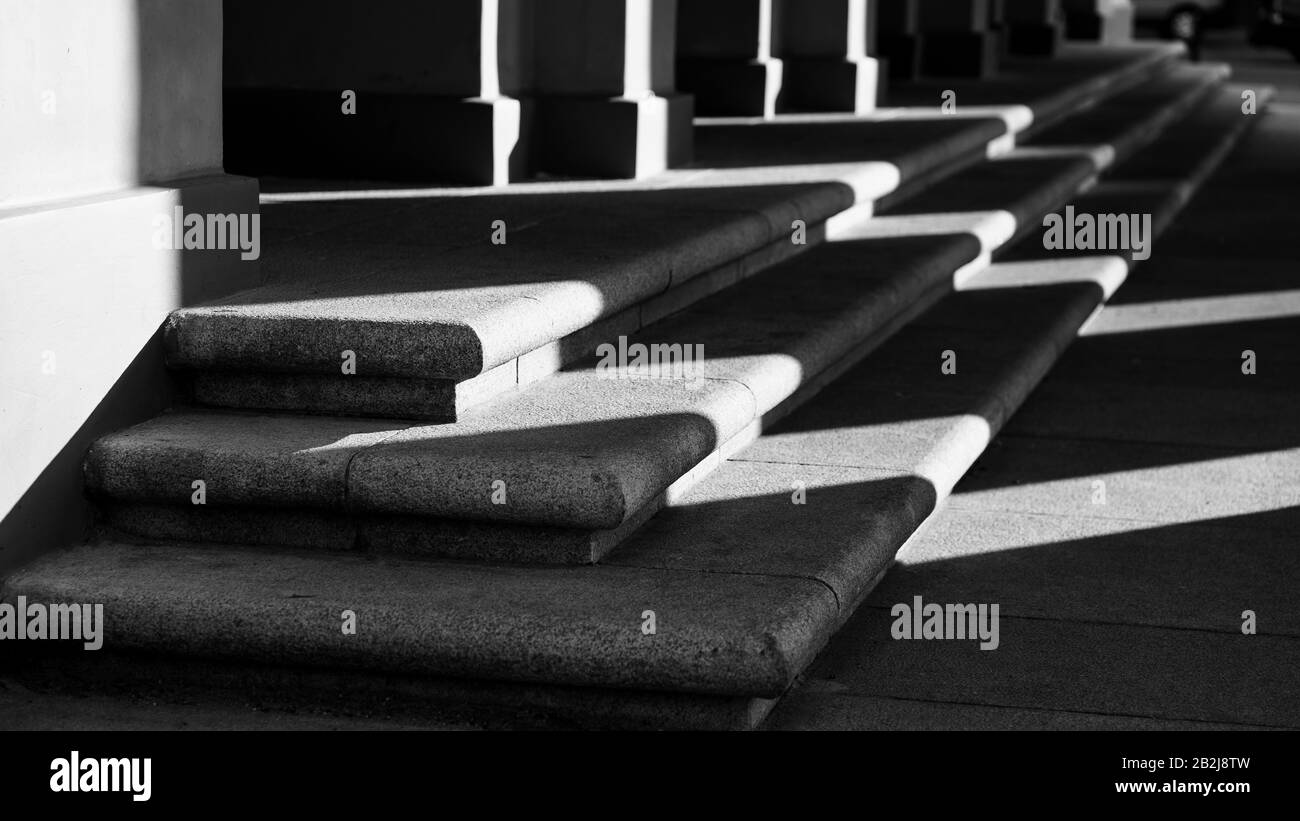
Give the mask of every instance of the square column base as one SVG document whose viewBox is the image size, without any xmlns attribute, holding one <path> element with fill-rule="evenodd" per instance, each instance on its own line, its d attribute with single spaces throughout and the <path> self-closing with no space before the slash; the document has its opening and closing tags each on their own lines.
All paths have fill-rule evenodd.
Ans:
<svg viewBox="0 0 1300 821">
<path fill-rule="evenodd" d="M 542 97 L 536 101 L 537 160 L 540 169 L 557 173 L 614 178 L 640 178 L 688 163 L 693 155 L 693 100 L 691 95 L 680 95 L 631 98 Z"/>
<path fill-rule="evenodd" d="M 784 58 L 784 79 L 780 100 L 782 109 L 810 111 L 839 111 L 863 114 L 874 110 L 877 102 L 880 68 L 877 59 L 867 57 L 851 61 L 845 60 L 801 58 Z"/>
<path fill-rule="evenodd" d="M 533 111 L 529 101 L 510 98 L 450 98 L 427 95 L 357 92 L 355 114 L 343 114 L 340 91 L 227 88 L 224 96 L 226 169 L 255 176 L 267 175 L 432 181 L 478 185 L 500 185 L 523 178 L 531 172 L 529 135 Z"/>
<path fill-rule="evenodd" d="M 782 60 L 772 59 L 739 62 L 727 60 L 684 58 L 677 61 L 675 68 L 677 87 L 695 97 L 695 113 L 700 116 L 747 116 L 772 117 L 777 109 L 777 98 L 782 89 L 784 65 Z"/>
<path fill-rule="evenodd" d="M 927 32 L 922 34 L 923 44 L 921 58 L 921 70 L 924 75 L 938 77 L 988 78 L 996 72 L 999 42 L 996 32 Z"/>
</svg>

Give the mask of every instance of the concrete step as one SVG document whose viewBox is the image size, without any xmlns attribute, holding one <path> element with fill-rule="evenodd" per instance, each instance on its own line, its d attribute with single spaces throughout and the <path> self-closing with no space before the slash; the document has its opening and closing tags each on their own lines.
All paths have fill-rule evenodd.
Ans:
<svg viewBox="0 0 1300 821">
<path fill-rule="evenodd" d="M 358 700 L 400 697 L 418 701 L 541 711 L 565 721 L 611 725 L 735 728 L 755 725 L 852 611 L 897 551 L 964 469 L 1101 298 L 1102 288 L 1084 283 L 1009 291 L 996 312 L 985 294 L 956 294 L 939 306 L 941 320 L 911 325 L 801 411 L 728 461 L 601 564 L 585 567 L 500 566 L 335 553 L 169 544 L 99 543 L 52 556 L 6 580 L 4 600 L 85 600 L 105 603 L 105 648 L 93 659 L 97 682 L 144 677 L 177 688 L 224 686 L 290 690 L 308 702 L 344 682 Z M 953 344 L 949 315 L 964 318 L 970 339 L 996 339 L 1005 347 L 986 357 L 963 346 L 961 354 L 971 367 L 959 390 L 880 388 L 879 372 L 918 373 L 909 363 L 920 349 L 932 353 Z M 1071 277 L 1114 278 L 1122 262 L 1081 260 L 1063 264 Z M 86 653 L 70 658 L 24 660 L 23 671 L 35 676 L 47 665 L 85 664 Z M 354 637 L 340 633 L 344 610 L 356 612 L 361 626 Z M 1009 326 L 1007 318 L 1051 314 L 1069 319 Z M 220 662 L 238 662 L 240 670 L 213 671 Z M 641 631 L 653 610 L 655 633 Z"/>
<path fill-rule="evenodd" d="M 980 248 L 970 236 L 955 235 L 935 238 L 889 238 L 828 243 L 628 337 L 625 345 L 703 345 L 705 360 L 679 378 L 603 370 L 594 358 L 525 389 L 505 394 L 469 412 L 455 425 L 413 425 L 342 417 L 272 416 L 230 412 L 186 411 L 168 414 L 97 441 L 86 459 L 87 489 L 107 502 L 109 522 L 138 536 L 227 541 L 250 528 L 240 520 L 251 513 L 260 544 L 319 544 L 322 531 L 333 535 L 324 543 L 340 547 L 527 562 L 590 562 L 599 559 L 661 506 L 755 435 L 761 423 L 807 384 L 851 354 L 863 355 L 896 325 L 950 289 L 954 271 L 978 258 Z M 204 504 L 192 504 L 195 481 L 204 482 Z"/>
<path fill-rule="evenodd" d="M 1016 130 L 1062 117 L 1061 99 L 1074 95 L 1104 96 L 1163 69 L 1177 52 L 1154 46 L 1056 76 L 1055 83 L 1032 85 L 1029 106 L 985 106 L 958 117 L 887 110 L 866 117 L 802 116 L 755 123 L 741 120 L 703 121 L 697 126 L 697 169 L 670 172 L 647 184 L 551 184 L 518 186 L 507 195 L 484 190 L 421 198 L 407 191 L 398 198 L 283 203 L 267 208 L 268 230 L 279 224 L 292 239 L 269 247 L 262 263 L 271 284 L 172 315 L 167 327 L 168 363 L 190 376 L 193 401 L 212 406 L 448 421 L 503 391 L 544 378 L 572 361 L 593 336 L 627 334 L 819 242 L 824 220 L 853 207 L 868 214 L 875 203 L 894 203 L 982 158 Z M 795 219 L 807 225 L 807 246 L 791 242 Z M 499 219 L 506 229 L 506 245 L 492 245 L 492 227 Z M 341 360 L 351 351 L 356 371 L 344 374 Z M 1027 99 L 1010 85 L 1005 99 Z"/>
<path fill-rule="evenodd" d="M 1017 257 L 1037 249 L 1040 259 L 998 263 L 970 278 L 785 420 L 725 462 L 604 562 L 588 567 L 529 567 L 210 546 L 98 543 L 51 555 L 7 578 L 3 600 L 103 602 L 106 621 L 104 650 L 52 656 L 45 641 L 16 667 L 25 677 L 48 678 L 58 671 L 82 685 L 154 687 L 182 695 L 190 688 L 278 694 L 314 705 L 378 701 L 422 710 L 506 710 L 520 718 L 599 726 L 735 728 L 756 725 L 854 610 L 911 534 L 922 524 L 1128 271 L 1123 255 L 1048 255 L 1032 236 Z M 1204 175 L 1207 160 L 1175 132 L 1166 151 L 1185 160 L 1139 180 L 1181 191 Z M 1196 121 L 1229 141 L 1252 120 L 1198 112 Z M 1089 196 L 1112 197 L 1133 187 L 1122 165 Z M 1157 225 L 1166 225 L 1185 197 L 1153 198 Z M 358 616 L 356 636 L 339 630 L 344 609 Z M 940 371 L 944 350 L 957 353 L 956 374 Z M 1137 174 L 1151 173 L 1134 157 Z"/>
<path fill-rule="evenodd" d="M 135 537 L 281 545 L 301 545 L 516 562 L 595 562 L 757 432 L 794 407 L 986 262 L 990 254 L 1072 196 L 1098 172 L 1087 156 L 1019 159 L 1015 152 L 938 185 L 934 195 L 968 203 L 972 191 L 994 196 L 1012 227 L 971 225 L 972 214 L 936 221 L 928 216 L 879 217 L 853 223 L 837 218 L 831 241 L 650 326 L 626 340 L 626 345 L 701 345 L 706 358 L 690 379 L 609 379 L 592 358 L 561 374 L 473 409 L 455 425 L 396 425 L 376 420 L 186 412 L 165 416 L 99 441 L 87 459 L 87 485 L 104 500 L 108 524 Z M 204 505 L 191 504 L 195 480 L 206 483 Z"/>
<path fill-rule="evenodd" d="M 372 550 L 389 553 L 522 562 L 581 563 L 598 560 L 760 430 L 796 406 L 984 263 L 995 250 L 1039 225 L 1039 219 L 1091 183 L 1099 169 L 1096 156 L 1117 157 L 1118 149 L 1045 157 L 1011 153 L 954 176 L 921 197 L 972 211 L 938 215 L 894 215 L 854 221 L 838 216 L 828 228 L 831 241 L 654 324 L 625 340 L 627 346 L 702 346 L 706 359 L 689 379 L 611 379 L 591 358 L 570 370 L 470 410 L 456 426 L 394 424 L 384 421 L 188 412 L 168 415 L 100 440 L 87 458 L 87 488 L 103 499 L 107 524 L 134 537 Z M 1202 87 L 1212 71 L 1164 83 L 1149 116 L 1131 121 L 1135 130 Z M 194 504 L 194 482 L 204 482 L 204 504 Z"/>
</svg>

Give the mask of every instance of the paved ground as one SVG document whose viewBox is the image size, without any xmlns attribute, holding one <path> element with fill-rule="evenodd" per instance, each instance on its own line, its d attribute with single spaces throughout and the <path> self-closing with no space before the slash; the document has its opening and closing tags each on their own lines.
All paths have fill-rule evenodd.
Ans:
<svg viewBox="0 0 1300 821">
<path fill-rule="evenodd" d="M 1300 607 L 1292 588 L 1300 572 L 1300 345 L 1300 271 L 1295 260 L 1295 197 L 1300 188 L 1300 66 L 1282 52 L 1250 50 L 1231 35 L 1217 34 L 1208 45 L 1204 59 L 1233 61 L 1237 81 L 1276 84 L 1280 101 L 1191 203 L 1180 219 L 960 484 L 949 504 L 907 548 L 896 567 L 769 721 L 772 729 L 1300 727 Z M 999 647 L 986 652 L 969 641 L 891 641 L 891 606 L 920 595 L 925 603 L 999 603 Z M 1242 373 L 1243 351 L 1255 351 L 1257 373 Z M 1255 614 L 1256 634 L 1243 633 L 1243 611 Z"/>
</svg>

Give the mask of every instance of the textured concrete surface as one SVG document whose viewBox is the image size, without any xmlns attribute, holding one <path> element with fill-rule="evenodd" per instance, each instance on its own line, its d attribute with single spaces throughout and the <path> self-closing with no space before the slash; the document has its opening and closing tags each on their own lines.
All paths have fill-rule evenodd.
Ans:
<svg viewBox="0 0 1300 821">
<path fill-rule="evenodd" d="M 190 502 L 193 479 L 207 482 L 208 504 L 218 507 L 243 504 L 487 518 L 590 527 L 611 527 L 750 423 L 755 413 L 752 396 L 743 386 L 726 381 L 644 380 L 605 379 L 587 372 L 561 375 L 526 391 L 507 395 L 454 425 L 408 426 L 371 420 L 320 416 L 278 416 L 217 412 L 171 413 L 102 440 L 87 458 L 87 483 L 96 492 L 126 501 Z M 496 481 L 504 482 L 505 497 L 493 502 Z"/>
<path fill-rule="evenodd" d="M 1242 374 L 1241 349 L 1249 346 L 1275 370 L 1292 368 L 1297 323 L 1289 216 L 1276 210 L 1281 192 L 1293 192 L 1300 179 L 1290 158 L 1300 126 L 1295 109 L 1282 106 L 1261 119 L 1104 309 L 957 488 L 948 505 L 906 549 L 896 566 L 770 720 L 773 727 L 925 728 L 942 727 L 1160 728 L 1298 727 L 1300 616 L 1290 584 L 1297 576 L 1294 540 L 1300 508 L 1300 481 L 1295 466 L 1300 396 L 1294 380 Z M 991 652 L 962 641 L 892 641 L 890 607 L 919 594 L 927 601 L 999 603 L 1002 617 L 1000 648 Z M 1194 123 L 1220 123 L 1219 134 L 1175 132 L 1164 160 L 1152 161 L 1164 140 L 1134 160 L 1135 175 L 1167 176 L 1220 144 L 1235 112 L 1225 95 Z M 1248 609 L 1258 619 L 1253 635 L 1242 630 Z"/>
<path fill-rule="evenodd" d="M 586 371 L 563 374 L 483 406 L 454 425 L 412 427 L 359 454 L 351 465 L 348 484 L 350 504 L 359 511 L 404 513 L 601 528 L 614 527 L 750 423 L 755 413 L 753 398 L 743 386 L 722 380 L 628 379 L 605 378 Z M 503 482 L 505 495 L 494 500 L 495 482 Z"/>
<path fill-rule="evenodd" d="M 203 482 L 203 503 L 219 507 L 234 504 L 294 505 L 298 507 L 338 507 L 344 503 L 348 463 L 362 450 L 401 430 L 392 423 L 331 417 L 262 416 L 258 414 L 179 411 L 165 414 L 100 439 L 86 456 L 86 490 L 116 499 L 197 505 L 195 482 Z"/>
<path fill-rule="evenodd" d="M 30 601 L 94 601 L 104 603 L 104 644 L 113 651 L 140 651 L 281 664 L 527 682 L 772 697 L 780 694 L 826 639 L 838 619 L 834 598 L 826 586 L 811 580 L 749 574 L 720 574 L 618 567 L 530 568 L 374 559 L 358 556 L 224 549 L 98 544 L 56 554 L 8 577 L 3 588 L 6 602 L 24 594 Z M 343 635 L 341 616 L 346 609 L 357 614 L 356 635 Z M 655 633 L 643 633 L 646 610 L 655 611 Z"/>
<path fill-rule="evenodd" d="M 936 493 L 926 480 L 907 473 L 852 468 L 729 461 L 673 506 L 661 512 L 605 561 L 616 566 L 692 569 L 708 573 L 748 573 L 816 579 L 833 591 L 839 612 L 846 617 L 905 540 L 933 507 Z"/>
<path fill-rule="evenodd" d="M 85 466 L 86 487 L 90 492 L 124 500 L 196 503 L 194 482 L 202 481 L 205 505 L 252 504 L 337 507 L 345 503 L 347 466 L 357 453 L 401 430 L 390 423 L 329 417 L 272 416 L 236 413 L 180 411 L 166 414 L 98 440 L 87 455 Z"/>
</svg>

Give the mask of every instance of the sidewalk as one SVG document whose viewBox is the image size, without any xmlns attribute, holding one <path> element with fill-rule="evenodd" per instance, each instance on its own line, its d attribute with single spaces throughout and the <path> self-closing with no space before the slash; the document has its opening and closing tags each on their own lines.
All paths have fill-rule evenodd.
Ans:
<svg viewBox="0 0 1300 821">
<path fill-rule="evenodd" d="M 1155 250 L 1080 337 L 955 491 L 948 505 L 903 551 L 896 566 L 768 721 L 768 729 L 1123 728 L 1300 727 L 1300 610 L 1292 585 L 1300 576 L 1300 317 L 1300 278 L 1291 223 L 1299 177 L 1300 110 L 1286 104 L 1269 113 L 1193 200 Z M 1000 647 L 984 652 L 972 641 L 892 641 L 890 608 L 916 596 L 928 603 L 984 603 L 1000 605 Z M 1243 611 L 1255 612 L 1257 635 L 1243 635 Z M 1257 373 L 1242 374 L 1245 350 L 1255 351 Z"/>
</svg>

